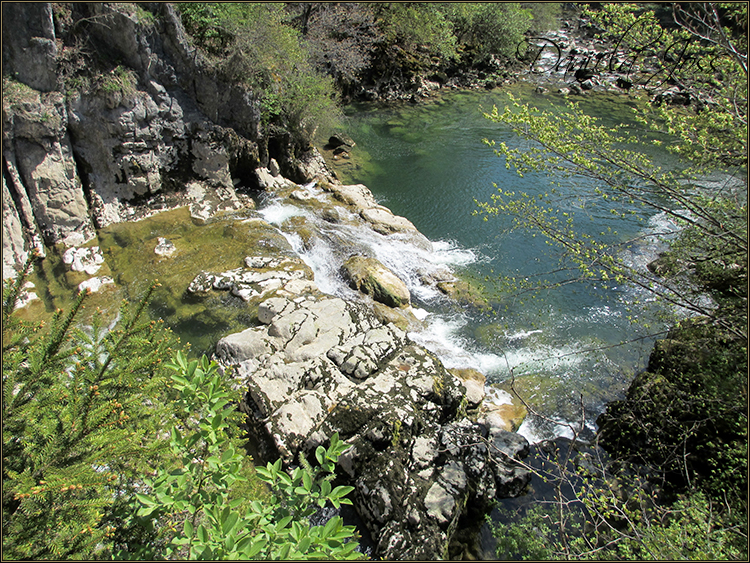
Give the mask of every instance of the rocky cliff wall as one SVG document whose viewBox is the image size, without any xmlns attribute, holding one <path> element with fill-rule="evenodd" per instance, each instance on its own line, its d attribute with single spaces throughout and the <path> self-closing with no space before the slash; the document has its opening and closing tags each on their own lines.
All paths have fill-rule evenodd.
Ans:
<svg viewBox="0 0 750 563">
<path fill-rule="evenodd" d="M 78 245 L 92 238 L 96 229 L 117 222 L 137 219 L 159 210 L 182 204 L 185 186 L 196 184 L 230 206 L 236 205 L 235 187 L 260 187 L 255 171 L 276 157 L 284 174 L 303 181 L 320 170 L 298 158 L 283 144 L 273 143 L 278 154 L 268 154 L 268 138 L 261 124 L 259 107 L 254 93 L 243 85 L 223 82 L 199 52 L 191 46 L 177 15 L 169 4 L 127 4 L 75 3 L 53 10 L 50 3 L 3 3 L 3 218 L 3 277 L 13 277 L 31 248 L 57 244 Z"/>
</svg>

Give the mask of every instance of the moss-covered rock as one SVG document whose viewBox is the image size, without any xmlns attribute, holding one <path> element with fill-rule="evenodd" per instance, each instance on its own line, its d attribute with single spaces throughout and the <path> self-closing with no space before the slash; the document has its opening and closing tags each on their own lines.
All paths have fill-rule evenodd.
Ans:
<svg viewBox="0 0 750 563">
<path fill-rule="evenodd" d="M 360 256 L 355 256 L 343 262 L 342 273 L 351 287 L 371 296 L 377 301 L 391 307 L 407 307 L 410 303 L 410 293 L 404 282 L 375 258 Z"/>
<path fill-rule="evenodd" d="M 482 289 L 476 284 L 468 280 L 453 279 L 448 281 L 442 281 L 438 282 L 437 286 L 442 292 L 460 303 L 467 304 L 479 309 L 488 309 L 490 305 L 488 299 L 482 295 Z"/>
<path fill-rule="evenodd" d="M 702 319 L 692 319 L 671 330 L 667 338 L 657 342 L 650 357 L 648 369 L 634 379 L 624 400 L 610 403 L 598 420 L 600 444 L 619 458 L 650 465 L 658 478 L 664 477 L 669 490 L 676 492 L 687 486 L 700 488 L 718 499 L 747 489 L 747 350 L 745 342 Z"/>
</svg>

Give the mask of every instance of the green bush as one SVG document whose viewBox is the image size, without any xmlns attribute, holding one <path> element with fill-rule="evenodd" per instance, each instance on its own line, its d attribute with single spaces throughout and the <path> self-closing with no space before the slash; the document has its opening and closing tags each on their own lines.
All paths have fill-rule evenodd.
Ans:
<svg viewBox="0 0 750 563">
<path fill-rule="evenodd" d="M 457 40 L 471 50 L 475 57 L 480 59 L 491 54 L 497 54 L 508 57 L 514 56 L 518 45 L 524 38 L 524 34 L 530 29 L 533 17 L 531 10 L 522 8 L 518 3 L 457 3 L 447 5 L 446 16 L 451 22 Z"/>
<path fill-rule="evenodd" d="M 239 415 L 225 379 L 207 359 L 188 361 L 181 351 L 168 362 L 178 341 L 160 322 L 141 320 L 154 286 L 134 309 L 123 302 L 118 320 L 108 327 L 100 314 L 94 314 L 89 326 L 78 326 L 87 293 L 81 293 L 68 315 L 58 310 L 48 328 L 23 322 L 12 313 L 32 263 L 30 259 L 18 280 L 3 285 L 3 486 L 2 490 L 3 556 L 8 559 L 136 559 L 148 558 L 243 559 L 360 559 L 354 529 L 335 516 L 322 526 L 311 526 L 309 519 L 317 507 L 346 505 L 351 487 L 332 486 L 337 458 L 346 447 L 334 434 L 328 447 L 317 447 L 315 468 L 302 457 L 299 467 L 286 473 L 279 462 L 253 471 L 239 439 Z"/>
<path fill-rule="evenodd" d="M 259 98 L 263 123 L 273 132 L 289 132 L 298 146 L 305 149 L 319 126 L 330 127 L 339 122 L 340 114 L 336 102 L 336 93 L 332 79 L 316 71 L 312 64 L 308 53 L 301 43 L 299 33 L 287 22 L 284 7 L 280 4 L 236 3 L 216 3 L 206 4 L 182 3 L 178 5 L 184 25 L 197 45 L 206 51 L 219 73 L 228 80 L 247 84 Z"/>
<path fill-rule="evenodd" d="M 230 408 L 230 395 L 217 371 L 217 365 L 205 358 L 189 362 L 180 352 L 168 366 L 176 372 L 172 376 L 174 388 L 179 392 L 178 409 L 186 418 L 183 426 L 172 425 L 170 446 L 178 462 L 174 467 L 160 467 L 155 478 L 144 480 L 143 492 L 135 494 L 134 505 L 137 519 L 146 527 L 161 530 L 163 546 L 159 542 L 120 552 L 120 556 L 127 555 L 141 559 L 161 556 L 203 560 L 246 559 L 354 559 L 362 557 L 356 550 L 355 531 L 337 516 L 321 526 L 310 526 L 309 519 L 317 507 L 324 507 L 329 502 L 336 508 L 352 502 L 344 497 L 354 488 L 346 486 L 331 487 L 336 461 L 345 447 L 336 434 L 331 437 L 329 449 L 319 446 L 316 451 L 318 466 L 314 468 L 301 456 L 301 466 L 288 473 L 281 469 L 281 460 L 256 469 L 259 478 L 270 486 L 269 497 L 261 500 L 229 499 L 234 484 L 247 478 L 242 471 L 243 455 L 229 438 L 234 410 Z"/>
</svg>

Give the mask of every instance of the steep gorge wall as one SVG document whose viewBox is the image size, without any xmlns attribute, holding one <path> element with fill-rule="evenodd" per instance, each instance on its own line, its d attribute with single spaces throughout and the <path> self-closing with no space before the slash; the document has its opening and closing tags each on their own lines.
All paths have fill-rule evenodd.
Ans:
<svg viewBox="0 0 750 563">
<path fill-rule="evenodd" d="M 273 144 L 279 154 L 269 154 L 267 137 L 261 123 L 259 105 L 253 91 L 242 85 L 223 81 L 187 39 L 178 16 L 170 4 L 70 4 L 54 17 L 50 3 L 3 3 L 3 278 L 14 276 L 31 249 L 55 244 L 78 245 L 94 237 L 96 228 L 138 218 L 176 204 L 187 185 L 199 184 L 203 192 L 236 206 L 235 187 L 257 188 L 256 168 L 267 166 L 273 156 L 280 162 L 283 174 L 303 180 L 315 173 L 281 145 Z M 86 82 L 70 71 L 73 66 Z"/>
</svg>

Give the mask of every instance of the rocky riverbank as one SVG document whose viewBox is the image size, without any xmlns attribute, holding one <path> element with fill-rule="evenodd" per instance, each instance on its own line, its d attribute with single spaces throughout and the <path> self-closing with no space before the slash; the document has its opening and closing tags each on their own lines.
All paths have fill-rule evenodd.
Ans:
<svg viewBox="0 0 750 563">
<path fill-rule="evenodd" d="M 94 84 L 62 94 L 55 63 L 66 56 L 71 32 L 62 19 L 53 20 L 51 4 L 3 5 L 4 52 L 15 73 L 3 81 L 3 278 L 14 277 L 32 250 L 62 256 L 64 283 L 70 290 L 107 291 L 129 280 L 118 269 L 112 248 L 93 244 L 105 229 L 187 206 L 194 228 L 224 229 L 223 236 L 240 237 L 248 247 L 240 264 L 211 259 L 222 269 L 204 271 L 167 289 L 173 302 L 209 302 L 211 295 L 227 292 L 244 304 L 246 329 L 223 337 L 216 346 L 216 356 L 243 394 L 242 407 L 261 454 L 293 464 L 337 431 L 350 446 L 341 460 L 341 480 L 355 487 L 354 505 L 376 543 L 375 555 L 388 559 L 435 559 L 448 557 L 448 547 L 468 506 L 487 510 L 495 498 L 521 493 L 530 477 L 519 462 L 528 452 L 528 443 L 515 433 L 519 413 L 506 417 L 507 406 L 486 407 L 482 374 L 449 372 L 433 354 L 412 342 L 407 333 L 421 323 L 405 281 L 345 235 L 348 228 L 429 252 L 432 245 L 409 221 L 378 204 L 365 186 L 339 184 L 314 148 L 300 155 L 264 130 L 252 91 L 235 84 L 221 83 L 186 39 L 177 16 L 168 4 L 160 5 L 155 21 L 124 5 L 86 5 L 85 31 L 111 58 L 126 62 L 103 73 Z M 338 248 L 340 274 L 352 289 L 345 299 L 322 292 L 299 251 L 324 238 Z M 142 261 L 170 265 L 194 254 L 189 236 L 172 237 L 151 228 Z M 260 194 L 294 210 L 281 231 L 260 212 L 249 194 Z M 420 282 L 447 295 L 462 284 L 445 267 L 420 270 Z M 108 235 L 121 249 L 145 243 L 130 239 L 125 229 Z M 326 224 L 343 230 L 333 233 Z"/>
</svg>

